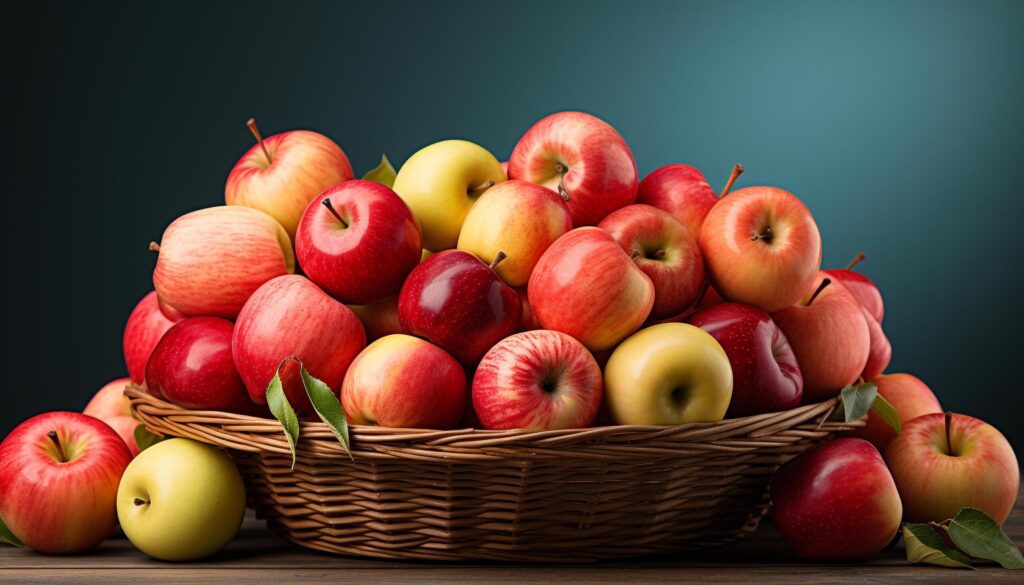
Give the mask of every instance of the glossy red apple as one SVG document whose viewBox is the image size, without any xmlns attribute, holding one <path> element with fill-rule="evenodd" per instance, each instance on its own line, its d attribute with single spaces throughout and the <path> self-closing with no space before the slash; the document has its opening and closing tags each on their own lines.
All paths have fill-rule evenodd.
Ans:
<svg viewBox="0 0 1024 585">
<path fill-rule="evenodd" d="M 871 380 L 877 387 L 878 392 L 897 412 L 902 426 L 917 417 L 926 414 L 943 412 L 940 403 L 925 383 L 913 375 L 902 373 L 877 376 Z M 868 413 L 866 425 L 853 431 L 851 435 L 868 440 L 883 453 L 890 442 L 896 437 L 896 432 L 873 411 Z"/>
<path fill-rule="evenodd" d="M 120 378 L 106 384 L 98 390 L 83 410 L 83 414 L 99 419 L 115 430 L 125 443 L 133 457 L 140 452 L 134 434 L 136 427 L 141 423 L 132 417 L 130 401 L 124 393 L 126 388 L 132 381 L 128 378 Z"/>
<path fill-rule="evenodd" d="M 694 237 L 698 239 L 705 218 L 719 199 L 701 171 L 690 165 L 676 163 L 663 166 L 651 172 L 639 184 L 637 202 L 650 205 L 666 211 L 689 228 Z M 735 181 L 743 171 L 743 165 L 736 164 L 721 196 L 727 195 Z"/>
<path fill-rule="evenodd" d="M 469 365 L 476 364 L 493 345 L 516 330 L 521 319 L 522 307 L 516 291 L 504 283 L 495 272 L 493 264 L 489 266 L 470 253 L 459 250 L 446 250 L 432 255 L 414 269 L 407 278 L 399 296 L 398 315 L 404 331 L 429 340 L 449 352 L 463 363 Z M 501 262 L 502 254 L 495 261 Z"/>
<path fill-rule="evenodd" d="M 884 313 L 883 301 L 878 287 L 867 277 L 852 269 L 867 257 L 862 251 L 855 257 L 845 269 L 826 270 L 830 278 L 843 284 L 868 311 L 871 316 L 881 325 Z"/>
<path fill-rule="evenodd" d="M 368 304 L 397 294 L 406 276 L 419 263 L 422 252 L 421 235 L 415 219 L 404 201 L 386 186 L 371 181 L 351 180 L 333 186 L 314 198 L 300 220 L 295 240 L 298 262 L 307 277 L 338 300 L 348 304 Z"/>
<path fill-rule="evenodd" d="M 150 355 L 164 333 L 176 322 L 183 317 L 179 314 L 168 316 L 161 310 L 156 292 L 152 291 L 143 297 L 135 307 L 129 317 L 123 335 L 123 350 L 126 364 L 132 381 L 138 384 L 142 384 L 145 377 L 145 369 Z"/>
</svg>

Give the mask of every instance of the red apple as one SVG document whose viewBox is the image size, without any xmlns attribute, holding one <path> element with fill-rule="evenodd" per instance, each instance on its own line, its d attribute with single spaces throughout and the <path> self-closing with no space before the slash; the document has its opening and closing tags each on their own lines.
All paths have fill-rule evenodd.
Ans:
<svg viewBox="0 0 1024 585">
<path fill-rule="evenodd" d="M 650 205 L 666 211 L 689 228 L 695 239 L 699 237 L 704 220 L 719 198 L 702 173 L 695 167 L 683 164 L 669 164 L 652 171 L 639 184 L 637 202 Z M 728 193 L 735 181 L 743 171 L 743 165 L 736 164 L 721 196 Z"/>
<path fill-rule="evenodd" d="M 467 401 L 466 375 L 459 362 L 442 349 L 424 340 L 407 335 L 397 334 L 384 337 L 371 344 L 356 357 L 345 376 L 340 399 L 351 424 L 376 424 L 384 427 L 399 428 L 445 429 L 454 427 L 462 418 Z"/>
<path fill-rule="evenodd" d="M 748 187 L 733 192 L 716 204 L 705 219 L 699 241 L 710 279 L 716 291 L 728 300 L 753 305 L 767 312 L 779 311 L 796 303 L 812 284 L 820 267 L 821 239 L 817 225 L 807 207 L 794 194 L 772 187 Z"/>
<path fill-rule="evenodd" d="M 654 304 L 650 315 L 650 319 L 661 319 L 677 314 L 695 302 L 705 280 L 704 265 L 697 241 L 687 228 L 667 212 L 648 205 L 634 204 L 615 211 L 602 220 L 598 227 L 607 231 L 620 246 L 652 281 L 655 292 Z"/>
<path fill-rule="evenodd" d="M 822 272 L 797 304 L 771 315 L 786 336 L 797 358 L 804 381 L 804 400 L 810 402 L 822 401 L 836 396 L 842 388 L 856 381 L 864 370 L 870 352 L 870 333 L 859 303 L 844 287 L 833 283 Z"/>
<path fill-rule="evenodd" d="M 845 269 L 826 270 L 830 278 L 843 284 L 864 307 L 868 309 L 869 314 L 880 324 L 883 320 L 884 308 L 882 297 L 876 285 L 867 277 L 852 269 L 867 257 L 862 251 L 855 257 Z"/>
<path fill-rule="evenodd" d="M 232 354 L 235 365 L 254 403 L 266 404 L 265 390 L 284 359 L 290 356 L 299 357 L 312 376 L 324 381 L 337 395 L 348 366 L 365 345 L 365 331 L 353 311 L 328 295 L 306 278 L 298 275 L 285 275 L 267 282 L 252 295 L 239 314 L 232 337 Z M 302 415 L 313 414 L 312 408 L 299 375 L 299 365 L 293 360 L 287 360 L 280 369 L 285 396 L 296 412 Z"/>
<path fill-rule="evenodd" d="M 293 239 L 302 215 L 310 201 L 326 189 L 340 182 L 353 179 L 354 175 L 347 156 L 339 146 L 327 137 L 315 132 L 302 130 L 285 132 L 262 139 L 253 120 L 249 119 L 248 125 L 257 141 L 240 159 L 229 174 L 225 187 L 225 199 L 228 205 L 243 205 L 263 211 L 276 219 Z"/>
<path fill-rule="evenodd" d="M 348 305 L 361 321 L 365 329 L 368 342 L 374 341 L 385 336 L 402 332 L 401 325 L 398 318 L 398 296 L 394 295 L 385 299 L 364 305 Z"/>
<path fill-rule="evenodd" d="M 532 273 L 528 287 L 529 305 L 544 328 L 569 334 L 595 352 L 610 348 L 642 326 L 653 308 L 655 292 L 653 282 L 632 260 L 606 231 L 595 227 L 576 228 L 562 236 L 544 253 Z"/>
<path fill-rule="evenodd" d="M 92 550 L 112 534 L 117 524 L 116 496 L 120 479 L 132 456 L 122 440 L 113 429 L 98 419 L 83 414 L 67 412 L 50 412 L 30 418 L 14 429 L 0 445 L 0 516 L 16 538 L 35 551 L 50 554 L 69 554 Z"/>
<path fill-rule="evenodd" d="M 878 394 L 894 407 L 898 414 L 901 426 L 921 415 L 942 412 L 942 407 L 932 391 L 918 378 L 909 374 L 898 373 L 883 375 L 870 379 L 877 386 Z M 851 435 L 868 440 L 884 453 L 887 446 L 896 436 L 896 432 L 873 412 L 869 412 L 866 425 L 853 431 Z"/>
<path fill-rule="evenodd" d="M 475 412 L 484 428 L 542 430 L 584 428 L 593 424 L 602 400 L 602 372 L 595 359 L 583 345 L 568 335 L 554 331 L 539 330 L 515 334 L 501 341 L 488 352 L 477 368 L 472 385 L 472 397 Z"/>
<path fill-rule="evenodd" d="M 428 339 L 453 355 L 463 363 L 469 365 L 476 364 L 495 343 L 514 332 L 519 324 L 522 312 L 521 303 L 516 292 L 499 278 L 494 269 L 495 265 L 504 258 L 501 254 L 490 267 L 470 253 L 460 250 L 448 250 L 431 255 L 411 272 L 401 290 L 398 309 L 399 319 L 405 332 Z"/>
<path fill-rule="evenodd" d="M 862 313 L 869 330 L 870 346 L 868 358 L 861 376 L 867 380 L 873 379 L 884 372 L 892 357 L 892 347 L 881 326 L 874 318 L 866 307 L 861 306 Z"/>
<path fill-rule="evenodd" d="M 509 160 L 509 178 L 529 181 L 559 192 L 567 202 L 574 226 L 595 225 L 611 212 L 635 202 L 638 186 L 637 167 L 629 147 L 617 131 L 605 122 L 591 115 L 578 112 L 560 112 L 541 119 L 526 132 L 516 145 Z"/>
<path fill-rule="evenodd" d="M 541 329 L 543 328 L 530 307 L 528 299 L 528 291 L 526 286 L 515 289 L 522 303 L 522 315 L 516 332 L 521 332 Z"/>
<path fill-rule="evenodd" d="M 726 417 L 732 418 L 790 409 L 800 405 L 803 393 L 803 380 L 797 360 L 786 337 L 772 319 L 764 312 L 748 305 L 723 303 L 699 311 L 688 318 L 688 322 L 701 328 L 717 340 L 728 356 L 733 371 L 733 391 Z"/>
<path fill-rule="evenodd" d="M 131 414 L 130 401 L 124 393 L 126 388 L 132 381 L 128 378 L 122 378 L 111 381 L 99 389 L 83 410 L 83 414 L 96 418 L 104 422 L 114 429 L 124 442 L 133 456 L 140 452 L 134 434 L 136 427 L 140 424 Z"/>
<path fill-rule="evenodd" d="M 149 392 L 185 408 L 196 410 L 215 410 L 251 414 L 260 412 L 251 400 L 233 362 L 231 345 L 234 325 L 231 321 L 215 317 L 192 317 L 179 322 L 165 334 L 151 356 L 146 369 L 146 381 Z"/>
<path fill-rule="evenodd" d="M 295 244 L 298 261 L 307 277 L 337 299 L 348 304 L 366 304 L 398 294 L 406 275 L 419 263 L 422 252 L 420 231 L 415 219 L 404 201 L 386 186 L 370 181 L 352 180 L 331 187 L 313 199 L 299 223 Z"/>
<path fill-rule="evenodd" d="M 179 314 L 168 316 L 161 310 L 156 292 L 152 291 L 142 298 L 130 314 L 123 335 L 123 350 L 126 364 L 132 381 L 138 384 L 142 384 L 145 376 L 145 368 L 150 355 L 163 334 L 176 322 L 183 317 Z"/>
<path fill-rule="evenodd" d="M 770 488 L 774 521 L 780 533 L 801 558 L 815 560 L 846 560 L 863 558 L 879 552 L 891 542 L 899 529 L 903 507 L 892 476 L 877 450 L 865 440 L 845 438 L 828 442 L 785 464 L 773 477 Z"/>
<path fill-rule="evenodd" d="M 886 448 L 885 457 L 905 505 L 905 519 L 909 522 L 939 522 L 952 518 L 964 507 L 972 507 L 983 511 L 1000 524 L 1006 521 L 1017 499 L 1020 485 L 1019 466 L 1012 448 L 1004 436 L 992 426 L 978 419 L 963 415 L 932 413 L 917 417 L 908 422 Z"/>
</svg>

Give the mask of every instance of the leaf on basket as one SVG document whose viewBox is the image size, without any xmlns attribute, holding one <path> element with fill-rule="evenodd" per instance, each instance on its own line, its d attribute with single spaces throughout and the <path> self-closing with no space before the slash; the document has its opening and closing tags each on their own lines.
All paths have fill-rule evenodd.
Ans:
<svg viewBox="0 0 1024 585">
<path fill-rule="evenodd" d="M 9 529 L 4 522 L 2 518 L 0 518 L 0 543 L 3 543 L 19 547 L 23 547 L 24 545 Z"/>
<path fill-rule="evenodd" d="M 952 568 L 962 568 L 973 570 L 968 557 L 954 548 L 948 546 L 937 531 L 931 526 L 927 524 L 909 524 L 904 524 L 903 531 L 907 560 L 912 563 L 929 564 Z"/>
<path fill-rule="evenodd" d="M 972 557 L 995 562 L 1007 569 L 1024 569 L 1024 559 L 1019 548 L 1010 540 L 995 521 L 981 510 L 965 507 L 949 522 L 946 529 L 953 543 L 966 554 Z"/>
<path fill-rule="evenodd" d="M 877 394 L 871 407 L 871 411 L 880 418 L 894 430 L 897 434 L 901 433 L 901 424 L 898 412 L 893 405 L 886 400 L 881 394 Z"/>
<path fill-rule="evenodd" d="M 376 182 L 392 188 L 396 177 L 396 171 L 386 156 L 382 154 L 380 163 L 377 167 L 369 171 L 363 175 L 362 179 Z"/>
<path fill-rule="evenodd" d="M 294 469 L 296 458 L 296 446 L 299 439 L 299 426 L 296 414 L 286 397 L 280 375 L 280 369 L 289 358 L 285 358 L 279 365 L 277 371 L 266 389 L 265 393 L 269 410 L 282 426 L 288 442 L 292 458 L 291 468 Z"/>
<path fill-rule="evenodd" d="M 349 446 L 349 431 L 344 411 L 337 397 L 326 383 L 311 375 L 300 360 L 300 375 L 307 394 L 315 411 L 322 421 L 327 424 L 347 454 L 352 458 Z"/>
<path fill-rule="evenodd" d="M 840 392 L 841 400 L 842 420 L 848 423 L 856 421 L 866 415 L 874 403 L 877 396 L 877 386 L 869 382 L 844 387 Z"/>
<path fill-rule="evenodd" d="M 141 452 L 164 439 L 164 437 L 150 433 L 143 423 L 136 426 L 136 427 L 133 433 L 135 441 L 140 451 Z"/>
</svg>

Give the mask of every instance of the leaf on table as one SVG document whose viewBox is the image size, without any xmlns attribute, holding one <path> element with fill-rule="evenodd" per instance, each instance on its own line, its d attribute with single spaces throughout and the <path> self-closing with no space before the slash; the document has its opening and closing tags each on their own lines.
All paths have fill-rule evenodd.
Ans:
<svg viewBox="0 0 1024 585">
<path fill-rule="evenodd" d="M 0 543 L 3 543 L 19 547 L 23 547 L 24 545 L 9 529 L 4 522 L 2 518 L 0 518 Z"/>
<path fill-rule="evenodd" d="M 894 430 L 897 434 L 901 433 L 901 424 L 898 412 L 893 405 L 886 400 L 881 394 L 877 394 L 870 410 L 880 418 Z"/>
<path fill-rule="evenodd" d="M 981 510 L 967 507 L 960 510 L 956 516 L 951 520 L 946 528 L 951 540 L 958 548 L 971 557 L 995 562 L 1007 569 L 1024 569 L 1024 559 L 1019 548 L 1010 540 L 995 521 Z"/>
<path fill-rule="evenodd" d="M 377 167 L 369 171 L 363 175 L 362 179 L 376 182 L 392 188 L 397 175 L 394 168 L 386 156 L 382 153 L 381 161 Z"/>
<path fill-rule="evenodd" d="M 841 402 L 836 411 L 835 417 L 848 423 L 856 421 L 865 416 L 872 407 L 878 395 L 876 384 L 869 382 L 847 386 L 840 391 Z"/>
<path fill-rule="evenodd" d="M 973 570 L 969 558 L 959 551 L 947 545 L 933 527 L 927 524 L 909 524 L 904 524 L 903 531 L 907 560 L 912 563 L 929 564 L 953 568 L 962 568 Z"/>
<path fill-rule="evenodd" d="M 289 358 L 285 358 L 278 367 L 277 371 L 266 389 L 265 393 L 269 410 L 281 424 L 288 442 L 292 458 L 291 468 L 294 469 L 296 458 L 296 446 L 299 439 L 299 425 L 296 413 L 288 401 L 283 388 L 283 384 L 280 375 L 280 369 Z"/>
<path fill-rule="evenodd" d="M 344 411 L 338 399 L 327 384 L 310 374 L 304 365 L 300 365 L 300 375 L 308 397 L 315 411 L 322 421 L 326 423 L 350 458 L 352 458 L 349 445 L 349 431 Z"/>
<path fill-rule="evenodd" d="M 164 439 L 164 437 L 151 433 L 145 426 L 144 424 L 138 424 L 134 430 L 133 435 L 140 452 L 141 452 Z"/>
</svg>

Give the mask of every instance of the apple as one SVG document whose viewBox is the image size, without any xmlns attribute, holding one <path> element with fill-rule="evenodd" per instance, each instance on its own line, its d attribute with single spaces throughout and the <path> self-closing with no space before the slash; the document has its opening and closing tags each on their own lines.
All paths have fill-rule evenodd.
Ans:
<svg viewBox="0 0 1024 585">
<path fill-rule="evenodd" d="M 723 303 L 699 311 L 689 317 L 687 321 L 707 332 L 719 342 L 729 359 L 733 375 L 733 391 L 726 417 L 731 418 L 792 409 L 799 405 L 803 394 L 803 378 L 795 355 L 786 337 L 769 315 L 754 307 L 732 303 Z"/>
<path fill-rule="evenodd" d="M 556 331 L 538 330 L 515 334 L 501 341 L 486 354 L 476 370 L 472 384 L 472 397 L 474 409 L 483 428 L 542 430 L 586 428 L 593 424 L 602 400 L 602 372 L 595 359 L 581 343 L 568 335 Z"/>
<path fill-rule="evenodd" d="M 126 469 L 118 487 L 116 498 L 117 515 L 124 533 L 132 544 L 146 554 L 164 561 L 187 561 L 207 557 L 221 550 L 236 534 L 244 517 L 246 501 L 243 481 L 233 461 L 223 452 L 212 446 L 182 438 L 173 438 L 156 444 L 142 452 Z"/>
<path fill-rule="evenodd" d="M 893 540 L 900 526 L 903 507 L 892 476 L 879 453 L 870 443 L 861 439 L 843 438 L 822 444 L 782 466 L 775 474 L 770 485 L 774 523 L 783 537 L 801 558 L 815 560 L 849 560 L 863 558 L 879 552 Z"/>
<path fill-rule="evenodd" d="M 300 221 L 295 241 L 298 262 L 307 277 L 338 300 L 350 304 L 367 304 L 397 294 L 406 276 L 420 261 L 422 252 L 419 228 L 407 205 L 388 187 L 372 181 L 351 180 L 330 188 L 314 198 Z"/>
<path fill-rule="evenodd" d="M 33 551 L 50 554 L 68 554 L 84 552 L 96 547 L 112 534 L 116 526 L 115 502 L 118 483 L 132 456 L 124 442 L 112 428 L 98 419 L 80 413 L 50 412 L 35 416 L 21 423 L 0 444 L 0 516 L 13 535 Z"/>
<path fill-rule="evenodd" d="M 341 392 L 342 405 L 351 424 L 372 424 L 394 428 L 446 429 L 454 427 L 462 418 L 467 401 L 467 382 L 465 372 L 457 360 L 442 349 L 424 340 L 404 334 L 396 334 L 382 337 L 368 346 L 356 357 L 345 376 Z"/>
<path fill-rule="evenodd" d="M 300 358 L 310 374 L 326 383 L 338 395 L 345 372 L 356 355 L 364 348 L 366 339 L 363 327 L 353 311 L 328 295 L 306 278 L 298 275 L 285 275 L 268 281 L 251 296 L 239 314 L 232 337 L 232 358 L 252 401 L 258 404 L 266 404 L 265 390 L 279 368 L 285 396 L 299 415 L 311 415 L 313 410 L 300 377 L 298 364 L 293 360 L 281 361 L 290 356 Z"/>
<path fill-rule="evenodd" d="M 195 211 L 179 217 L 167 227 L 159 244 L 151 244 L 151 248 L 159 253 L 153 280 L 159 299 L 176 310 L 190 316 L 210 315 L 234 319 L 250 295 L 265 282 L 276 277 L 294 272 L 294 257 L 289 235 L 279 223 L 266 213 L 244 206 L 220 206 Z"/>
<path fill-rule="evenodd" d="M 509 161 L 509 177 L 542 185 L 559 193 L 566 201 L 574 227 L 596 225 L 611 212 L 634 202 L 637 196 L 638 182 L 637 166 L 628 145 L 619 133 L 607 123 L 589 114 L 578 112 L 560 112 L 548 116 L 535 123 L 522 137 L 514 148 Z"/>
<path fill-rule="evenodd" d="M 699 243 L 712 285 L 726 300 L 753 305 L 769 313 L 782 310 L 796 303 L 805 293 L 817 276 L 821 254 L 821 237 L 817 226 L 809 210 L 795 195 L 781 189 L 761 186 L 744 188 L 733 192 L 716 204 L 707 216 L 700 233 Z"/>
<path fill-rule="evenodd" d="M 522 312 L 520 322 L 516 332 L 521 332 L 533 330 L 542 329 L 542 326 L 531 309 L 529 304 L 527 287 L 519 287 L 516 291 L 521 301 L 522 307 Z"/>
<path fill-rule="evenodd" d="M 680 323 L 666 323 L 647 327 L 629 337 L 614 350 L 605 367 L 605 394 L 608 411 L 617 423 L 629 425 L 675 425 L 693 422 L 721 421 L 726 413 L 732 396 L 733 378 L 728 355 L 715 338 L 696 326 Z"/>
<path fill-rule="evenodd" d="M 528 296 L 531 309 L 544 328 L 570 334 L 594 352 L 611 348 L 641 326 L 650 313 L 654 303 L 655 291 L 652 281 L 632 260 L 608 232 L 596 227 L 584 227 L 572 230 L 554 242 L 542 256 L 535 267 L 528 284 Z"/>
<path fill-rule="evenodd" d="M 886 446 L 885 457 L 905 506 L 905 520 L 909 522 L 939 522 L 952 518 L 964 507 L 972 507 L 983 511 L 1000 524 L 1006 521 L 1017 499 L 1020 485 L 1018 461 L 1010 444 L 998 430 L 977 418 L 951 413 L 930 413 L 915 418 L 903 425 L 901 433 Z"/>
<path fill-rule="evenodd" d="M 112 381 L 100 388 L 85 407 L 83 414 L 99 419 L 109 425 L 122 439 L 133 457 L 139 453 L 139 448 L 134 435 L 135 429 L 140 423 L 132 415 L 130 401 L 124 393 L 126 388 L 132 381 L 128 378 L 121 378 Z"/>
<path fill-rule="evenodd" d="M 797 358 L 804 381 L 804 400 L 811 402 L 822 401 L 836 396 L 842 388 L 857 381 L 864 369 L 870 352 L 870 332 L 859 303 L 842 285 L 834 284 L 822 271 L 802 299 L 794 305 L 771 315 L 787 338 Z"/>
<path fill-rule="evenodd" d="M 131 313 L 126 324 L 123 335 L 123 350 L 126 364 L 132 381 L 138 384 L 142 384 L 145 376 L 145 368 L 150 355 L 161 337 L 173 324 L 183 318 L 180 314 L 168 315 L 161 310 L 156 291 L 151 291 L 140 300 Z"/>
<path fill-rule="evenodd" d="M 424 248 L 433 252 L 455 248 L 464 219 L 478 198 L 491 187 L 506 180 L 506 174 L 495 157 L 482 147 L 464 140 L 446 140 L 425 147 L 414 154 L 401 166 L 392 188 L 409 206 L 421 229 Z"/>
<path fill-rule="evenodd" d="M 403 332 L 398 317 L 398 294 L 378 301 L 364 305 L 348 305 L 351 310 L 355 313 L 362 323 L 366 332 L 367 341 L 372 342 L 385 336 Z"/>
<path fill-rule="evenodd" d="M 903 373 L 896 373 L 874 377 L 870 380 L 876 385 L 878 392 L 898 413 L 901 427 L 920 415 L 942 412 L 942 407 L 933 393 L 924 382 L 912 375 Z M 896 432 L 873 411 L 869 413 L 865 426 L 854 430 L 849 434 L 869 441 L 884 453 L 887 446 L 896 436 Z"/>
<path fill-rule="evenodd" d="M 647 204 L 668 212 L 675 218 L 688 227 L 694 238 L 698 238 L 705 218 L 719 199 L 701 171 L 690 165 L 676 163 L 663 166 L 651 172 L 639 183 L 637 203 Z M 743 166 L 737 163 L 734 167 L 728 182 L 721 195 L 723 197 L 728 193 L 735 181 L 743 171 Z"/>
<path fill-rule="evenodd" d="M 402 288 L 399 298 L 398 314 L 403 330 L 407 333 L 425 338 L 449 352 L 466 365 L 476 364 L 493 345 L 516 330 L 521 319 L 522 309 L 517 292 L 503 282 L 495 271 L 495 266 L 504 259 L 501 253 L 489 266 L 470 253 L 460 250 L 449 250 L 434 254 L 411 272 Z"/>
<path fill-rule="evenodd" d="M 512 287 L 525 286 L 533 269 L 542 254 L 557 238 L 572 229 L 572 221 L 567 207 L 560 197 L 551 190 L 525 181 L 510 180 L 493 187 L 481 196 L 466 216 L 458 240 L 457 248 L 472 253 L 488 264 L 502 251 L 508 257 L 495 268 L 499 276 Z"/>
<path fill-rule="evenodd" d="M 330 139 L 319 133 L 303 130 L 285 132 L 262 139 L 253 119 L 247 123 L 257 142 L 237 162 L 228 176 L 225 187 L 225 200 L 228 205 L 243 205 L 263 211 L 279 222 L 293 239 L 300 219 L 311 200 L 329 187 L 355 177 L 345 152 Z"/>
<path fill-rule="evenodd" d="M 884 315 L 884 306 L 879 289 L 869 278 L 852 269 L 867 257 L 864 252 L 860 252 L 845 269 L 826 270 L 830 278 L 843 284 L 864 307 L 868 309 L 869 314 L 880 324 Z"/>
<path fill-rule="evenodd" d="M 870 341 L 868 358 L 861 376 L 865 379 L 870 380 L 883 373 L 890 362 L 892 355 L 892 347 L 881 326 L 875 319 L 867 308 L 862 305 L 861 310 L 868 328 Z"/>
<path fill-rule="evenodd" d="M 232 354 L 232 336 L 235 325 L 230 321 L 216 317 L 192 317 L 177 323 L 162 338 L 153 352 L 146 369 L 146 384 L 150 393 L 185 408 L 196 410 L 214 410 L 257 415 L 261 410 L 250 399 L 245 386 L 234 365 Z"/>
<path fill-rule="evenodd" d="M 650 319 L 662 319 L 678 313 L 695 302 L 705 281 L 704 265 L 697 240 L 684 225 L 667 212 L 648 205 L 633 204 L 614 211 L 599 223 L 598 227 L 607 231 L 620 246 L 652 281 L 655 292 L 654 304 L 650 315 Z"/>
</svg>

